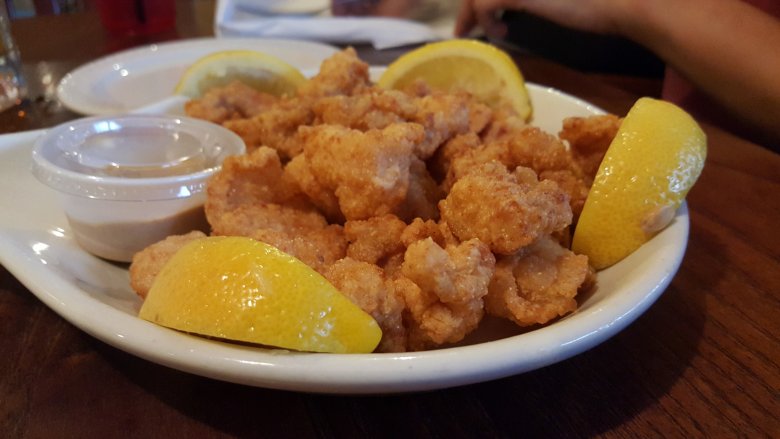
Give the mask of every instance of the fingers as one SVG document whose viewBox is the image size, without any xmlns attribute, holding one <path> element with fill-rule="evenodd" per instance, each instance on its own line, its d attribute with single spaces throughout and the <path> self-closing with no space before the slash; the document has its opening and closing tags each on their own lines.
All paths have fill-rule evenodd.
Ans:
<svg viewBox="0 0 780 439">
<path fill-rule="evenodd" d="M 464 0 L 458 16 L 455 28 L 455 36 L 465 36 L 478 25 L 490 36 L 501 37 L 505 35 L 507 30 L 505 25 L 500 21 L 499 16 L 503 9 L 516 7 L 515 3 L 521 3 L 516 0 Z"/>
<path fill-rule="evenodd" d="M 455 36 L 460 37 L 466 36 L 477 25 L 476 16 L 473 7 L 474 0 L 463 0 L 456 22 L 454 32 Z"/>
</svg>

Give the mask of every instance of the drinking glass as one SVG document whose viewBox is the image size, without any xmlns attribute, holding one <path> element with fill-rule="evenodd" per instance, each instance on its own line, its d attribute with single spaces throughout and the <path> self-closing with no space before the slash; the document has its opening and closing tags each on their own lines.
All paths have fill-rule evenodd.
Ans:
<svg viewBox="0 0 780 439">
<path fill-rule="evenodd" d="M 26 93 L 26 86 L 21 71 L 21 64 L 19 52 L 14 42 L 11 32 L 7 9 L 5 1 L 0 1 L 0 111 L 7 109 L 19 103 Z"/>
</svg>

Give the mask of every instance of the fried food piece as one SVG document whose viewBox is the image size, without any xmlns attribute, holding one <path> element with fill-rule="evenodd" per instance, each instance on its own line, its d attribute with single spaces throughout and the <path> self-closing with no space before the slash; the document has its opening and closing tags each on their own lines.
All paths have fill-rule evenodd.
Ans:
<svg viewBox="0 0 780 439">
<path fill-rule="evenodd" d="M 546 180 L 534 184 L 527 181 L 520 181 L 517 176 L 509 173 L 505 166 L 497 162 L 491 162 L 477 168 L 457 181 L 446 198 L 440 204 L 441 215 L 456 236 L 463 241 L 476 238 L 487 244 L 494 253 L 511 255 L 540 237 L 562 229 L 572 222 L 572 214 L 568 196 L 554 181 Z"/>
<path fill-rule="evenodd" d="M 424 79 L 416 79 L 408 86 L 403 91 L 409 95 L 419 98 L 433 97 L 436 100 L 443 96 L 455 96 L 459 99 L 466 99 L 469 113 L 469 127 L 468 131 L 479 133 L 489 125 L 494 116 L 493 109 L 487 105 L 480 102 L 468 93 L 464 91 L 446 92 L 439 90 L 434 90 Z"/>
<path fill-rule="evenodd" d="M 585 180 L 576 175 L 573 171 L 567 170 L 559 170 L 555 171 L 542 171 L 539 175 L 539 180 L 550 180 L 556 182 L 560 189 L 568 194 L 570 202 L 569 201 L 573 216 L 573 223 L 578 218 L 584 206 L 589 190 L 589 188 Z"/>
<path fill-rule="evenodd" d="M 425 139 L 416 146 L 414 152 L 421 160 L 426 160 L 434 154 L 437 148 L 452 137 L 469 132 L 470 126 L 470 111 L 473 100 L 468 95 L 462 94 L 458 95 L 435 93 L 419 99 L 417 103 L 418 109 L 412 120 L 422 125 L 425 130 Z"/>
<path fill-rule="evenodd" d="M 145 298 L 151 288 L 155 278 L 174 254 L 185 245 L 195 240 L 205 238 L 207 235 L 200 231 L 194 231 L 183 235 L 173 235 L 149 246 L 134 255 L 129 269 L 130 283 L 131 287 L 141 298 Z"/>
<path fill-rule="evenodd" d="M 355 260 L 377 265 L 381 265 L 391 256 L 404 252 L 405 247 L 401 240 L 401 236 L 407 225 L 393 214 L 387 214 L 363 220 L 347 221 L 344 226 L 344 232 L 349 244 L 346 252 L 347 256 Z"/>
<path fill-rule="evenodd" d="M 543 131 L 537 127 L 525 127 L 510 138 L 506 143 L 508 163 L 503 163 L 511 169 L 520 166 L 531 168 L 538 174 L 547 171 L 572 170 L 577 172 L 578 168 L 564 144 L 556 137 Z"/>
<path fill-rule="evenodd" d="M 518 130 L 513 130 L 510 135 L 503 139 L 484 143 L 481 147 L 467 149 L 462 153 L 455 156 L 447 178 L 449 182 L 453 183 L 472 168 L 480 164 L 496 161 L 503 163 L 510 171 L 521 166 L 533 169 L 537 174 L 547 171 L 555 171 L 566 170 L 578 174 L 579 168 L 562 142 L 557 138 L 535 127 L 526 126 Z"/>
<path fill-rule="evenodd" d="M 443 221 L 438 223 L 432 220 L 423 220 L 420 218 L 415 218 L 403 231 L 400 238 L 406 248 L 414 242 L 430 238 L 438 245 L 443 248 L 450 246 L 457 246 L 460 242 L 452 233 L 447 224 Z"/>
<path fill-rule="evenodd" d="M 387 279 L 381 269 L 372 264 L 347 257 L 338 261 L 329 267 L 324 274 L 331 283 L 364 311 L 372 316 L 377 322 L 382 330 L 382 338 L 376 350 L 378 352 L 406 352 L 406 331 L 403 321 L 403 313 L 405 306 L 403 298 L 394 287 L 393 282 Z"/>
<path fill-rule="evenodd" d="M 304 234 L 310 231 L 322 229 L 328 225 L 324 217 L 319 213 L 315 211 L 302 210 L 288 205 L 270 204 L 244 205 L 220 215 L 212 225 L 212 234 L 220 236 L 241 236 L 252 237 L 259 229 L 268 229 L 291 234 Z"/>
<path fill-rule="evenodd" d="M 403 92 L 395 90 L 387 90 L 376 87 L 372 87 L 363 93 L 352 95 L 338 95 L 321 98 L 314 103 L 312 108 L 319 124 L 326 124 L 339 125 L 363 131 L 371 129 L 382 129 L 391 124 L 411 120 L 417 110 L 416 99 Z"/>
<path fill-rule="evenodd" d="M 296 257 L 320 273 L 324 273 L 329 266 L 346 256 L 347 242 L 342 226 L 333 224 L 321 227 L 297 228 L 288 227 L 281 230 L 269 228 L 255 230 L 250 237 L 271 245 L 287 253 Z"/>
<path fill-rule="evenodd" d="M 306 161 L 312 174 L 321 187 L 336 194 L 341 212 L 347 220 L 362 219 L 393 212 L 406 198 L 409 187 L 411 151 L 423 138 L 423 129 L 419 124 L 404 123 L 391 125 L 384 129 L 363 132 L 339 126 L 325 125 L 301 128 L 300 133 L 303 138 Z"/>
<path fill-rule="evenodd" d="M 362 92 L 370 85 L 368 64 L 359 59 L 354 48 L 350 47 L 336 53 L 323 61 L 318 74 L 299 87 L 297 96 L 305 98 L 315 98 L 339 95 L 350 95 Z"/>
<path fill-rule="evenodd" d="M 374 86 L 356 94 L 331 96 L 320 99 L 312 106 L 319 123 L 339 125 L 363 131 L 384 128 L 391 124 L 405 122 L 416 122 L 424 127 L 426 136 L 424 141 L 418 143 L 414 151 L 421 160 L 429 159 L 440 145 L 455 135 L 465 133 L 472 129 L 482 129 L 487 123 L 490 113 L 489 108 L 476 102 L 467 94 L 456 95 L 437 93 L 418 98 L 396 90 L 385 90 Z"/>
<path fill-rule="evenodd" d="M 270 229 L 292 232 L 307 229 L 320 229 L 327 225 L 326 220 L 295 186 L 290 184 L 284 179 L 280 160 L 275 151 L 266 147 L 262 147 L 247 155 L 228 157 L 223 163 L 222 168 L 210 181 L 207 188 L 207 200 L 205 204 L 206 217 L 215 235 L 250 236 L 258 229 Z"/>
<path fill-rule="evenodd" d="M 483 316 L 483 298 L 487 293 L 487 288 L 495 268 L 495 257 L 485 244 L 476 239 L 443 249 L 430 238 L 413 243 L 407 248 L 401 270 L 402 276 L 394 280 L 396 287 L 403 295 L 409 314 L 407 321 L 407 328 L 409 332 L 409 348 L 417 350 L 460 341 L 477 327 Z"/>
<path fill-rule="evenodd" d="M 519 132 L 517 136 L 511 139 L 508 143 L 510 167 L 528 167 L 537 172 L 540 180 L 551 180 L 556 182 L 560 188 L 568 194 L 573 215 L 578 217 L 583 207 L 589 188 L 589 180 L 584 175 L 578 164 L 561 140 L 535 127 L 526 127 Z"/>
<path fill-rule="evenodd" d="M 457 135 L 446 142 L 438 148 L 433 157 L 428 160 L 428 167 L 433 178 L 440 182 L 444 181 L 455 158 L 464 156 L 482 145 L 482 140 L 474 131 L 469 133 Z M 444 186 L 447 188 L 451 187 L 451 184 Z M 455 175 L 453 171 L 453 185 Z"/>
<path fill-rule="evenodd" d="M 476 168 L 484 164 L 495 162 L 503 163 L 506 166 L 510 166 L 511 162 L 506 142 L 492 142 L 494 143 L 478 144 L 473 148 L 468 148 L 464 147 L 459 151 L 454 152 L 451 160 L 446 170 L 446 174 L 442 186 L 445 191 L 449 192 L 454 184 L 462 177 Z M 464 140 L 470 143 L 475 141 L 473 138 Z"/>
<path fill-rule="evenodd" d="M 284 168 L 283 178 L 298 187 L 308 198 L 326 217 L 330 223 L 343 223 L 345 220 L 339 206 L 339 201 L 334 191 L 327 188 L 316 179 L 309 165 L 305 154 L 300 154 L 290 161 Z"/>
<path fill-rule="evenodd" d="M 300 126 L 311 124 L 314 120 L 314 114 L 312 110 L 310 101 L 296 97 L 281 100 L 271 108 L 247 119 L 229 120 L 223 124 L 226 128 L 238 134 L 246 144 L 247 152 L 251 152 L 261 146 L 267 146 L 273 148 L 286 161 L 300 154 L 302 147 L 297 141 L 295 134 Z"/>
<path fill-rule="evenodd" d="M 518 116 L 513 109 L 506 107 L 494 109 L 492 119 L 485 129 L 481 132 L 482 141 L 485 143 L 499 142 L 508 140 L 521 130 L 528 126 L 525 120 Z"/>
<path fill-rule="evenodd" d="M 564 119 L 562 131 L 559 133 L 559 137 L 569 142 L 571 153 L 586 176 L 592 181 L 609 146 L 614 138 L 623 120 L 615 115 L 601 115 L 588 117 L 572 117 Z"/>
<path fill-rule="evenodd" d="M 270 109 L 278 102 L 280 98 L 257 90 L 239 81 L 234 81 L 227 85 L 208 90 L 200 99 L 194 99 L 185 103 L 185 112 L 188 116 L 206 120 L 219 124 L 229 120 L 249 118 Z"/>
<path fill-rule="evenodd" d="M 577 306 L 575 298 L 578 291 L 589 277 L 588 258 L 583 255 L 577 255 L 562 247 L 551 237 L 544 236 L 514 255 L 500 257 L 496 264 L 495 273 L 489 285 L 489 292 L 485 299 L 485 308 L 489 314 L 509 319 L 522 326 L 546 323 L 553 319 L 574 311 Z"/>
<path fill-rule="evenodd" d="M 409 185 L 405 200 L 395 209 L 395 213 L 405 221 L 410 221 L 416 218 L 429 219 L 438 219 L 439 213 L 437 205 L 439 201 L 443 198 L 445 194 L 438 184 L 428 172 L 425 162 L 414 156 L 410 157 L 409 178 Z"/>
<path fill-rule="evenodd" d="M 484 131 L 489 126 L 494 114 L 494 112 L 492 108 L 474 99 L 469 102 L 469 127 L 468 131 L 474 133 L 478 134 Z"/>
<path fill-rule="evenodd" d="M 560 188 L 567 192 L 573 212 L 577 215 L 581 212 L 588 191 L 589 183 L 571 154 L 559 139 L 535 127 L 524 127 L 502 140 L 484 144 L 476 148 L 467 149 L 453 158 L 443 184 L 445 190 L 451 187 L 458 179 L 478 165 L 494 161 L 501 162 L 510 170 L 522 167 L 532 168 L 542 180 L 550 179 L 558 183 Z"/>
</svg>

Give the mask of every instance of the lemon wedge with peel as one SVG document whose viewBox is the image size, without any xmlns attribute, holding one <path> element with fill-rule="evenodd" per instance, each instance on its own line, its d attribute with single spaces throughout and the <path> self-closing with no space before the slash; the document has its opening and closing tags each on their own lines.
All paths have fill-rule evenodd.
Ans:
<svg viewBox="0 0 780 439">
<path fill-rule="evenodd" d="M 378 81 L 379 86 L 390 89 L 406 89 L 418 79 L 423 79 L 433 88 L 451 91 L 463 90 L 470 93 L 482 102 L 493 105 L 506 101 L 524 119 L 528 120 L 532 112 L 532 107 L 522 73 L 509 55 L 492 45 L 474 40 L 456 39 L 428 44 L 405 54 L 389 65 Z"/>
<path fill-rule="evenodd" d="M 268 54 L 249 50 L 233 50 L 216 52 L 202 57 L 186 69 L 175 88 L 174 93 L 192 98 L 196 98 L 212 88 L 226 85 L 233 81 L 238 80 L 257 90 L 277 96 L 294 94 L 300 84 L 307 80 L 297 68 L 276 57 Z"/>
<path fill-rule="evenodd" d="M 371 353 L 379 343 L 382 333 L 376 321 L 341 293 L 322 276 L 299 260 L 267 244 L 245 237 L 208 237 L 191 242 L 179 250 L 158 274 L 138 314 L 141 318 L 163 326 L 191 333 L 302 351 L 342 353 Z"/>
<path fill-rule="evenodd" d="M 682 201 L 701 173 L 705 162 L 707 150 L 705 133 L 690 115 L 675 105 L 664 101 L 648 98 L 640 98 L 625 117 L 600 166 L 575 229 L 572 245 L 573 252 L 587 255 L 593 268 L 601 269 L 616 263 L 637 249 L 670 223 Z"/>
</svg>

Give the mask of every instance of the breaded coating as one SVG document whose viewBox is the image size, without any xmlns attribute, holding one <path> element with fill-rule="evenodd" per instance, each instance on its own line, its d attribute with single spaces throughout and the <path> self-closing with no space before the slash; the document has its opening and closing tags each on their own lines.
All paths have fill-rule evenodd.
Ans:
<svg viewBox="0 0 780 439">
<path fill-rule="evenodd" d="M 334 191 L 327 188 L 316 179 L 309 165 L 305 154 L 300 154 L 290 161 L 284 168 L 283 179 L 291 183 L 307 196 L 310 201 L 323 213 L 330 223 L 343 223 L 345 220 L 339 206 L 339 202 Z"/>
<path fill-rule="evenodd" d="M 407 248 L 401 270 L 402 277 L 396 279 L 396 288 L 402 292 L 409 314 L 407 323 L 409 334 L 409 346 L 413 351 L 447 343 L 454 343 L 459 341 L 476 328 L 483 315 L 483 298 L 487 293 L 487 289 L 495 267 L 495 258 L 486 245 L 476 239 L 464 242 L 457 246 L 450 246 L 444 249 L 435 243 L 431 237 L 414 243 Z"/>
<path fill-rule="evenodd" d="M 415 145 L 423 139 L 423 129 L 419 124 L 404 123 L 391 125 L 381 130 L 371 130 L 364 132 L 334 125 L 321 125 L 313 127 L 302 127 L 300 132 L 303 137 L 306 161 L 313 176 L 322 187 L 334 193 L 338 200 L 340 209 L 347 220 L 362 219 L 393 212 L 406 199 L 409 183 L 411 152 Z"/>
<path fill-rule="evenodd" d="M 303 210 L 289 205 L 268 203 L 255 205 L 243 205 L 213 217 L 212 228 L 212 234 L 220 236 L 254 236 L 259 229 L 266 229 L 293 234 L 303 234 L 326 227 L 328 223 L 321 214 L 313 210 Z"/>
<path fill-rule="evenodd" d="M 262 112 L 250 118 L 226 121 L 223 125 L 240 136 L 245 143 L 248 153 L 263 145 L 275 149 L 281 158 L 286 161 L 301 153 L 302 147 L 297 141 L 295 134 L 300 126 L 311 124 L 315 118 L 310 106 L 310 101 L 298 98 L 281 99 L 273 108 Z"/>
<path fill-rule="evenodd" d="M 190 242 L 200 239 L 205 238 L 207 235 L 200 231 L 193 231 L 184 235 L 173 235 L 149 246 L 134 255 L 129 269 L 130 283 L 131 287 L 140 297 L 145 298 L 151 288 L 155 278 L 170 259 L 177 251 Z"/>
<path fill-rule="evenodd" d="M 444 181 L 455 158 L 467 155 L 471 151 L 478 149 L 483 144 L 481 139 L 474 131 L 469 133 L 458 135 L 452 138 L 439 147 L 433 157 L 428 160 L 428 167 L 433 178 L 440 182 Z M 452 184 L 456 180 L 455 171 L 453 170 Z M 444 186 L 450 188 L 451 184 Z"/>
<path fill-rule="evenodd" d="M 356 51 L 350 47 L 336 53 L 322 62 L 318 74 L 302 85 L 298 91 L 298 96 L 306 98 L 317 98 L 338 95 L 352 95 L 363 91 L 370 86 L 369 75 L 369 66 L 357 57 Z"/>
<path fill-rule="evenodd" d="M 445 248 L 449 246 L 457 246 L 460 242 L 452 233 L 446 223 L 442 221 L 438 223 L 432 220 L 424 220 L 417 218 L 404 228 L 400 238 L 403 244 L 408 247 L 414 242 L 430 238 L 439 246 Z"/>
<path fill-rule="evenodd" d="M 387 90 L 377 87 L 371 87 L 364 93 L 353 95 L 338 95 L 325 97 L 316 101 L 312 108 L 317 119 L 316 124 L 326 124 L 339 125 L 363 131 L 371 129 L 382 129 L 391 124 L 409 121 L 417 111 L 416 99 L 403 92 L 395 90 Z"/>
<path fill-rule="evenodd" d="M 420 159 L 425 160 L 433 156 L 437 148 L 452 137 L 469 132 L 470 126 L 470 112 L 472 100 L 470 96 L 463 94 L 455 95 L 435 93 L 419 99 L 417 103 L 418 109 L 412 120 L 423 126 L 425 130 L 425 139 L 416 145 L 414 152 Z"/>
<path fill-rule="evenodd" d="M 472 98 L 469 103 L 469 127 L 468 131 L 474 133 L 478 134 L 484 131 L 490 124 L 494 114 L 494 112 L 492 108 Z"/>
<path fill-rule="evenodd" d="M 209 90 L 199 99 L 194 99 L 185 103 L 185 112 L 188 116 L 206 120 L 219 124 L 229 120 L 250 118 L 262 112 L 271 109 L 281 98 L 257 90 L 239 81 L 234 81 L 223 87 L 219 87 Z"/>
<path fill-rule="evenodd" d="M 572 117 L 564 119 L 562 131 L 558 134 L 560 138 L 569 142 L 570 149 L 573 156 L 586 176 L 592 181 L 596 174 L 606 151 L 614 138 L 623 120 L 615 115 L 601 115 L 588 117 Z"/>
<path fill-rule="evenodd" d="M 268 244 L 296 257 L 317 271 L 323 273 L 330 265 L 346 256 L 347 240 L 344 234 L 342 226 L 334 224 L 320 227 L 304 228 L 285 227 L 281 230 L 269 228 L 255 230 L 250 237 Z"/>
<path fill-rule="evenodd" d="M 540 237 L 562 229 L 571 223 L 572 215 L 568 195 L 558 187 L 554 181 L 546 180 L 533 184 L 521 182 L 501 164 L 497 162 L 491 162 L 477 168 L 457 181 L 446 198 L 440 204 L 441 215 L 456 236 L 462 241 L 477 238 L 488 245 L 493 252 L 507 255 L 512 254 Z"/>
<path fill-rule="evenodd" d="M 330 96 L 318 100 L 313 106 L 317 124 L 334 124 L 364 131 L 372 129 L 381 129 L 395 123 L 414 122 L 421 124 L 424 128 L 426 136 L 424 140 L 416 145 L 414 152 L 421 160 L 429 159 L 440 145 L 455 135 L 466 133 L 473 129 L 481 130 L 487 124 L 486 120 L 491 115 L 489 108 L 474 101 L 470 96 L 465 94 L 455 95 L 437 93 L 421 97 L 415 97 L 396 90 L 385 90 L 374 86 L 359 94 Z M 472 111 L 477 116 L 472 118 Z"/>
<path fill-rule="evenodd" d="M 444 198 L 445 194 L 438 184 L 429 173 L 425 163 L 415 156 L 410 156 L 409 179 L 409 185 L 405 199 L 394 211 L 397 215 L 405 221 L 410 221 L 416 218 L 429 219 L 439 219 L 438 202 Z"/>
<path fill-rule="evenodd" d="M 347 256 L 356 260 L 372 264 L 381 265 L 390 257 L 405 251 L 405 247 L 401 240 L 401 235 L 407 225 L 393 214 L 387 214 L 363 220 L 357 220 L 347 221 L 344 226 L 344 233 L 348 241 Z"/>
<path fill-rule="evenodd" d="M 578 218 L 582 210 L 589 191 L 589 187 L 584 179 L 578 176 L 573 172 L 569 170 L 557 170 L 553 171 L 542 171 L 539 175 L 539 180 L 550 180 L 556 182 L 559 188 L 568 194 L 573 215 L 573 223 Z"/>
<path fill-rule="evenodd" d="M 562 247 L 554 239 L 544 236 L 514 255 L 499 257 L 496 265 L 495 272 L 489 287 L 489 292 L 485 300 L 485 308 L 489 314 L 507 318 L 522 326 L 546 323 L 553 319 L 574 311 L 577 306 L 575 296 L 589 275 L 588 258 L 583 255 L 577 255 Z"/>
<path fill-rule="evenodd" d="M 490 143 L 477 144 L 476 148 L 464 148 L 454 153 L 446 172 L 442 186 L 445 191 L 449 192 L 454 184 L 462 177 L 481 165 L 493 162 L 498 162 L 508 166 L 512 165 L 509 156 L 509 151 L 506 142 L 494 142 Z"/>
<path fill-rule="evenodd" d="M 535 127 L 526 127 L 519 132 L 517 136 L 508 141 L 509 163 L 504 163 L 511 167 L 525 167 L 533 169 L 538 175 L 540 180 L 551 180 L 556 182 L 560 188 L 568 194 L 574 216 L 578 217 L 584 205 L 590 183 L 585 177 L 578 164 L 561 140 Z"/>
<path fill-rule="evenodd" d="M 509 162 L 503 163 L 511 169 L 520 166 L 531 168 L 538 174 L 545 171 L 578 170 L 578 168 L 563 142 L 556 137 L 543 131 L 536 127 L 525 127 L 506 141 Z"/>
<path fill-rule="evenodd" d="M 218 235 L 250 236 L 258 229 L 268 229 L 293 231 L 303 229 L 318 229 L 327 225 L 327 221 L 294 185 L 290 185 L 282 176 L 281 162 L 275 151 L 265 146 L 246 155 L 229 157 L 224 161 L 221 169 L 209 182 L 207 189 L 207 200 L 205 206 L 206 217 L 212 228 L 212 233 Z"/>
<path fill-rule="evenodd" d="M 381 269 L 374 265 L 347 257 L 330 266 L 324 275 L 334 286 L 364 311 L 372 316 L 377 322 L 382 330 L 382 337 L 376 352 L 403 352 L 407 350 L 406 341 L 406 329 L 403 323 L 403 313 L 405 306 L 403 298 L 396 290 L 392 281 L 388 280 Z"/>
<path fill-rule="evenodd" d="M 486 143 L 505 141 L 511 138 L 519 131 L 528 126 L 526 121 L 518 116 L 513 109 L 506 107 L 494 109 L 493 115 L 493 119 L 481 133 L 482 141 Z"/>
</svg>

